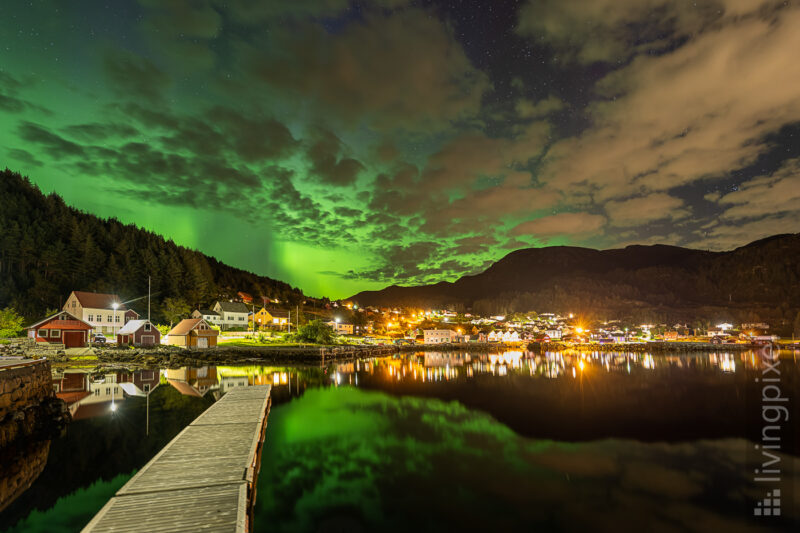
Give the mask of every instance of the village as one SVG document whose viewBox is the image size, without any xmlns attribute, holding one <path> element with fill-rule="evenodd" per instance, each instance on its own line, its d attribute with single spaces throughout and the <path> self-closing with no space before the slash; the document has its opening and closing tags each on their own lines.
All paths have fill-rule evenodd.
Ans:
<svg viewBox="0 0 800 533">
<path fill-rule="evenodd" d="M 315 323 L 331 330 L 333 344 L 389 344 L 425 346 L 486 343 L 526 344 L 531 343 L 557 343 L 571 345 L 633 344 L 659 342 L 669 343 L 754 344 L 779 341 L 767 323 L 716 323 L 635 324 L 618 319 L 591 320 L 572 313 L 516 313 L 512 315 L 479 316 L 442 309 L 424 310 L 420 309 L 361 307 L 353 301 L 333 301 L 321 307 L 297 306 L 292 310 L 279 307 L 280 302 L 266 297 L 256 298 L 242 291 L 229 300 L 219 300 L 205 308 L 197 308 L 174 324 L 167 325 L 154 323 L 125 303 L 119 295 L 74 290 L 67 298 L 61 310 L 27 327 L 27 338 L 41 346 L 47 345 L 63 349 L 101 347 L 105 345 L 147 347 L 166 345 L 195 350 L 228 345 L 239 346 L 291 345 L 295 334 L 306 324 Z"/>
</svg>

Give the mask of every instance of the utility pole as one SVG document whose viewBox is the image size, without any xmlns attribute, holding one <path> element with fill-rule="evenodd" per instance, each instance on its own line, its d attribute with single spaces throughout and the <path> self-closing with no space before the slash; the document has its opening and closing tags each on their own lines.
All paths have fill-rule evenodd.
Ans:
<svg viewBox="0 0 800 533">
<path fill-rule="evenodd" d="M 147 310 L 148 322 L 149 322 L 151 318 L 150 313 L 150 308 L 151 302 L 150 304 L 151 290 L 151 278 L 152 277 L 148 276 L 148 305 Z"/>
</svg>

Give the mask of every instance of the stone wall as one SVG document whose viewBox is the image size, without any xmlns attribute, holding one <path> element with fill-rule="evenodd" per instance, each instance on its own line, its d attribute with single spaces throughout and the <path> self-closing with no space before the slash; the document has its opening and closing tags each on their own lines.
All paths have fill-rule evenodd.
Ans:
<svg viewBox="0 0 800 533">
<path fill-rule="evenodd" d="M 25 366 L 9 368 L 0 367 L 0 450 L 22 439 L 48 439 L 60 432 L 71 419 L 65 403 L 56 397 L 52 384 L 50 365 L 48 361 L 39 361 Z"/>
<path fill-rule="evenodd" d="M 47 360 L 8 369 L 0 368 L 0 421 L 15 412 L 40 403 L 47 398 L 51 398 L 55 395 L 52 383 L 50 364 Z"/>
</svg>

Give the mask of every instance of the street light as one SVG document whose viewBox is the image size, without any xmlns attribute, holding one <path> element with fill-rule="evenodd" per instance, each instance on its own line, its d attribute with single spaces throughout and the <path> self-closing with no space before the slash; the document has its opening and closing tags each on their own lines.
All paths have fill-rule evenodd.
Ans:
<svg viewBox="0 0 800 533">
<path fill-rule="evenodd" d="M 113 302 L 112 306 L 114 310 L 114 322 L 112 325 L 112 336 L 113 334 L 115 341 L 116 339 L 116 330 L 117 314 L 117 310 L 119 306 L 119 302 Z"/>
</svg>

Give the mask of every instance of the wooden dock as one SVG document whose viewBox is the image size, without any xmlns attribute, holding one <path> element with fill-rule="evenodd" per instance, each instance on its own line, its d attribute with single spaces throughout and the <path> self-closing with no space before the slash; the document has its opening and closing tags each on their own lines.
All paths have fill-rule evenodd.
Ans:
<svg viewBox="0 0 800 533">
<path fill-rule="evenodd" d="M 179 434 L 120 489 L 86 526 L 83 532 L 163 532 L 196 531 L 247 532 L 252 529 L 252 511 L 255 500 L 257 476 L 260 468 L 260 459 L 270 405 L 270 385 L 238 388 L 228 392 Z"/>
</svg>

